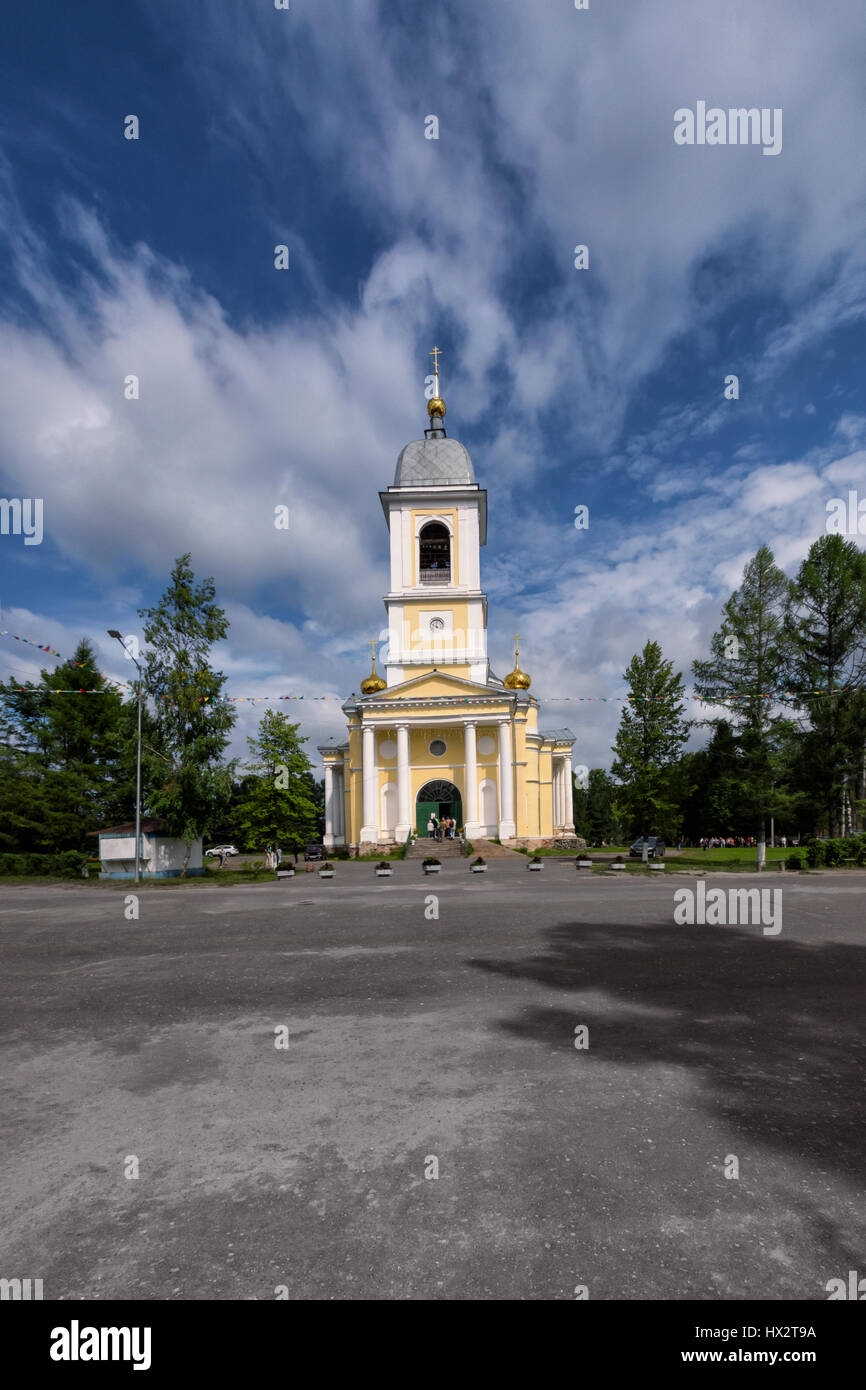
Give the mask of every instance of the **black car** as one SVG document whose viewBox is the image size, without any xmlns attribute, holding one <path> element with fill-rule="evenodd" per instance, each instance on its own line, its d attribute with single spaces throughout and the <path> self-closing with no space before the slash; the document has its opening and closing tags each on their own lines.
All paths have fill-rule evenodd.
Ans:
<svg viewBox="0 0 866 1390">
<path fill-rule="evenodd" d="M 327 857 L 324 845 L 320 843 L 311 843 L 306 846 L 304 854 L 305 861 L 310 861 L 325 860 Z"/>
<path fill-rule="evenodd" d="M 660 837 L 650 836 L 646 840 L 642 837 L 635 841 L 630 848 L 630 855 L 642 858 L 645 842 L 647 847 L 647 858 L 664 858 L 666 848 L 664 840 Z"/>
</svg>

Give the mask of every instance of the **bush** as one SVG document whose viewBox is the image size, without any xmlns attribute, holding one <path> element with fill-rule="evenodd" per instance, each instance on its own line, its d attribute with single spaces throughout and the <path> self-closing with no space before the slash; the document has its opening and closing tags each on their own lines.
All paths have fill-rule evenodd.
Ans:
<svg viewBox="0 0 866 1390">
<path fill-rule="evenodd" d="M 810 868 L 822 867 L 826 862 L 826 846 L 825 842 L 817 840 L 811 840 L 806 847 L 806 856 L 808 864 Z"/>
<path fill-rule="evenodd" d="M 91 857 L 86 853 L 74 850 L 66 850 L 55 854 L 25 853 L 8 853 L 0 855 L 0 875 L 31 876 L 60 876 L 68 878 L 76 878 L 81 876 L 83 867 L 87 866 Z"/>
<path fill-rule="evenodd" d="M 428 866 L 437 865 L 441 862 L 437 857 L 428 856 L 423 859 L 422 864 L 424 866 Z"/>
<path fill-rule="evenodd" d="M 843 856 L 842 842 L 837 839 L 830 839 L 825 844 L 825 864 L 829 867 L 835 867 L 840 864 Z"/>
<path fill-rule="evenodd" d="M 75 878 L 82 876 L 82 871 L 88 864 L 88 855 L 77 850 L 66 850 L 61 852 L 55 857 L 56 865 L 55 871 L 64 877 Z"/>
<path fill-rule="evenodd" d="M 802 856 L 798 853 L 793 853 L 786 857 L 785 864 L 787 869 L 792 870 L 802 870 L 804 866 Z"/>
</svg>

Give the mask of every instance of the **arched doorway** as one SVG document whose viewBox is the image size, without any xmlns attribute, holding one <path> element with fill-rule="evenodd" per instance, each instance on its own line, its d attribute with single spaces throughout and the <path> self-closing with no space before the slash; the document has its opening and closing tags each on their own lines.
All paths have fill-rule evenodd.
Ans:
<svg viewBox="0 0 866 1390">
<path fill-rule="evenodd" d="M 453 783 L 443 780 L 435 780 L 427 783 L 419 791 L 416 800 L 416 830 L 420 837 L 427 837 L 427 826 L 431 813 L 435 813 L 438 818 L 445 816 L 455 818 L 459 829 L 463 824 L 462 799 L 459 790 Z"/>
</svg>

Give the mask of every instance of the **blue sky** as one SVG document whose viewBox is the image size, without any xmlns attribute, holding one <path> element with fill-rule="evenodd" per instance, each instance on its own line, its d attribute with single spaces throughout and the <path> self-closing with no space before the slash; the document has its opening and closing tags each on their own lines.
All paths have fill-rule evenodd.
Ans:
<svg viewBox="0 0 866 1390">
<path fill-rule="evenodd" d="M 652 636 L 688 675 L 748 557 L 765 541 L 790 573 L 824 527 L 828 499 L 866 488 L 864 153 L 864 32 L 858 3 L 835 0 L 832 25 L 814 3 L 593 0 L 589 12 L 558 2 L 431 5 L 293 0 L 285 12 L 264 0 L 68 5 L 55 0 L 13 14 L 4 57 L 0 153 L 3 253 L 0 259 L 0 486 L 3 496 L 44 499 L 43 544 L 0 535 L 0 626 L 69 652 L 83 634 L 97 643 L 106 672 L 126 678 L 130 667 L 104 630 L 141 631 L 135 609 L 158 598 L 175 555 L 190 550 L 197 574 L 212 574 L 233 627 L 219 659 L 233 693 L 348 694 L 368 668 L 367 641 L 383 627 L 388 541 L 377 493 L 391 482 L 398 450 L 423 430 L 427 352 L 440 344 L 448 429 L 468 446 L 491 509 L 481 575 L 489 594 L 492 667 L 507 670 L 514 630 L 539 697 L 617 695 L 630 656 Z M 783 109 L 783 150 L 770 159 L 756 146 L 677 146 L 673 112 L 697 103 Z M 575 729 L 575 762 L 608 764 L 617 704 L 554 703 L 542 721 Z M 40 665 L 25 646 L 0 638 L 0 675 L 36 676 Z M 338 706 L 318 706 L 303 727 L 315 742 L 342 727 Z M 290 531 L 274 530 L 273 507 L 290 506 Z M 242 709 L 237 749 L 262 707 Z M 590 269 L 574 270 L 573 247 L 589 245 Z M 139 116 L 140 140 L 123 139 L 124 116 Z M 290 270 L 274 270 L 275 244 L 289 246 Z M 123 381 L 138 374 L 142 398 L 124 400 Z M 574 507 L 590 506 L 589 530 L 574 530 Z M 723 399 L 728 374 L 740 377 L 740 400 Z M 439 140 L 424 138 L 427 115 L 439 117 Z"/>
</svg>

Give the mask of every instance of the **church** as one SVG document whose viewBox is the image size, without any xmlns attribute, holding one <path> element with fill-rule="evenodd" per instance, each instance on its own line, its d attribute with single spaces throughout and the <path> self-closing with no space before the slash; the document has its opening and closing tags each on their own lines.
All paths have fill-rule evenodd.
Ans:
<svg viewBox="0 0 866 1390">
<path fill-rule="evenodd" d="M 342 707 L 348 722 L 347 738 L 320 745 L 325 775 L 325 846 L 367 853 L 377 847 L 404 843 L 412 831 L 425 837 L 431 813 L 453 817 L 469 841 L 498 837 L 503 843 L 530 847 L 574 834 L 571 761 L 574 736 L 569 729 L 539 729 L 539 701 L 530 692 L 531 678 L 518 667 L 516 645 L 514 668 L 503 680 L 491 671 L 487 655 L 487 598 L 481 587 L 480 548 L 486 543 L 487 492 L 479 487 L 468 450 L 445 431 L 446 406 L 439 393 L 438 349 L 434 349 L 435 372 L 424 438 L 407 443 L 398 457 L 393 484 L 379 494 L 390 537 L 390 588 L 384 599 L 389 624 L 383 677 L 376 669 L 375 646 L 371 673 Z"/>
</svg>

